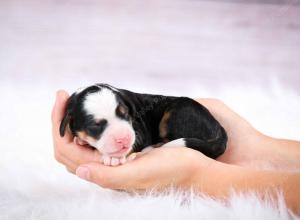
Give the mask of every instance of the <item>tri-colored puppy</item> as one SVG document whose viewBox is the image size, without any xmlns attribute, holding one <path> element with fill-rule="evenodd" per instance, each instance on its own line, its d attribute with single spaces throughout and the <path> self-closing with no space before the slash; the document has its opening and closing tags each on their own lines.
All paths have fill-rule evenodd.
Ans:
<svg viewBox="0 0 300 220">
<path fill-rule="evenodd" d="M 126 162 L 126 157 L 129 153 L 142 151 L 150 146 L 159 146 L 163 147 L 172 146 L 184 146 L 197 150 L 210 157 L 215 158 L 219 156 L 225 151 L 227 140 L 227 136 L 224 129 L 205 107 L 190 98 L 184 97 L 176 97 L 136 93 L 122 89 L 118 89 L 106 84 L 96 84 L 79 90 L 70 96 L 65 114 L 60 126 L 60 135 L 64 136 L 67 125 L 75 137 L 75 141 L 80 145 L 88 144 L 99 150 L 102 154 L 102 160 L 105 165 L 117 166 Z"/>
</svg>

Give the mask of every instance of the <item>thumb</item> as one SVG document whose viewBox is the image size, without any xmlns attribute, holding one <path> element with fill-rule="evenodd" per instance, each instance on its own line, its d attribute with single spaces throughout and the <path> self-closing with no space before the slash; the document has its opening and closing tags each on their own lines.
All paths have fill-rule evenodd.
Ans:
<svg viewBox="0 0 300 220">
<path fill-rule="evenodd" d="M 101 186 L 101 187 L 115 189 L 121 189 L 124 187 L 122 183 L 124 180 L 125 174 L 124 176 L 123 166 L 114 167 L 106 166 L 100 163 L 96 162 L 92 162 L 82 165 L 80 165 L 76 170 L 76 175 L 81 178 L 85 180 L 89 181 Z"/>
<path fill-rule="evenodd" d="M 51 117 L 52 121 L 52 131 L 55 138 L 57 139 L 61 138 L 59 133 L 59 129 L 61 122 L 63 119 L 65 112 L 67 103 L 69 96 L 67 92 L 63 90 L 59 90 L 56 94 L 56 100 L 53 108 L 52 111 Z M 63 139 L 69 142 L 73 141 L 73 137 L 70 132 L 66 132 L 64 137 Z"/>
</svg>

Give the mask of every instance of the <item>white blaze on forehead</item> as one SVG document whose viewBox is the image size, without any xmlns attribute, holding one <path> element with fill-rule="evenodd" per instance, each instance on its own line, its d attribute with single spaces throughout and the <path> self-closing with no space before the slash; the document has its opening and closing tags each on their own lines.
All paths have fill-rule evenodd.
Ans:
<svg viewBox="0 0 300 220">
<path fill-rule="evenodd" d="M 115 116 L 115 111 L 118 105 L 115 96 L 111 90 L 104 88 L 102 88 L 99 92 L 95 92 L 87 95 L 84 102 L 84 108 L 87 113 L 92 115 L 97 119 L 109 119 Z"/>
</svg>

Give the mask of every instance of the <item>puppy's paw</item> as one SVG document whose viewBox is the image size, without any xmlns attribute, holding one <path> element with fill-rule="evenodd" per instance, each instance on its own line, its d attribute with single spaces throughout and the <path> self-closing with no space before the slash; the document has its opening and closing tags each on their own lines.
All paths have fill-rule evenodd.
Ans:
<svg viewBox="0 0 300 220">
<path fill-rule="evenodd" d="M 107 166 L 110 166 L 111 162 L 111 157 L 107 155 L 102 155 L 101 160 L 102 163 Z"/>
<path fill-rule="evenodd" d="M 126 157 L 125 156 L 121 158 L 120 157 L 120 162 L 121 164 L 125 164 L 127 161 Z"/>
<path fill-rule="evenodd" d="M 120 159 L 115 157 L 112 157 L 111 160 L 111 164 L 109 165 L 114 166 L 119 166 L 117 165 L 121 164 Z"/>
<path fill-rule="evenodd" d="M 104 165 L 109 166 L 116 166 L 126 163 L 126 158 L 124 157 L 119 158 L 117 157 L 112 157 L 108 155 L 103 155 L 101 159 L 101 161 Z"/>
</svg>

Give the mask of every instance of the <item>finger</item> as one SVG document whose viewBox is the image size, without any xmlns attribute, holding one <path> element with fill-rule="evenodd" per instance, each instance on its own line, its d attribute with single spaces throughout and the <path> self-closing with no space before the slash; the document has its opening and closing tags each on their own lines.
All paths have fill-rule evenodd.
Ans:
<svg viewBox="0 0 300 220">
<path fill-rule="evenodd" d="M 136 160 L 142 156 L 150 152 L 133 152 L 135 153 L 131 153 L 126 159 L 127 159 L 127 163 L 132 161 Z"/>
<path fill-rule="evenodd" d="M 126 158 L 128 162 L 132 161 L 137 157 L 137 153 L 132 153 Z"/>
<path fill-rule="evenodd" d="M 79 165 L 75 163 L 71 160 L 61 155 L 55 155 L 55 159 L 60 163 L 64 165 L 70 169 L 75 170 L 76 170 L 76 169 Z"/>
<path fill-rule="evenodd" d="M 67 171 L 73 174 L 77 173 L 76 172 L 76 169 L 72 169 L 72 168 L 66 166 Z"/>
<path fill-rule="evenodd" d="M 71 160 L 67 157 L 63 156 L 59 156 L 59 158 L 56 158 L 59 162 L 66 166 L 66 169 L 70 172 L 74 174 L 75 174 L 77 168 L 82 164 L 84 164 L 92 161 L 91 159 L 87 158 L 84 157 L 83 159 L 75 162 Z M 99 160 L 100 155 L 98 158 L 97 156 L 97 161 L 99 161 Z"/>
<path fill-rule="evenodd" d="M 55 150 L 56 150 L 59 157 L 66 158 L 77 166 L 87 163 L 92 162 L 100 162 L 101 158 L 101 155 L 99 151 L 90 147 L 86 146 L 81 146 L 74 143 L 58 143 Z"/>
<path fill-rule="evenodd" d="M 67 153 L 67 157 L 79 166 L 79 165 L 91 162 L 100 162 L 101 160 L 101 156 L 100 152 L 96 149 L 86 146 L 82 146 L 74 144 L 70 145 L 75 147 L 66 148 L 65 153 Z"/>
<path fill-rule="evenodd" d="M 94 183 L 101 186 L 105 188 L 118 189 L 127 189 L 131 186 L 135 184 L 137 177 L 138 176 L 132 175 L 129 174 L 136 173 L 134 167 L 127 164 L 115 167 L 107 166 L 106 166 L 100 163 L 98 163 L 92 162 L 94 163 L 90 163 L 79 166 L 76 170 L 76 175 L 81 178 Z"/>
<path fill-rule="evenodd" d="M 62 120 L 66 105 L 65 107 L 65 105 L 69 96 L 67 92 L 63 90 L 58 90 L 56 93 L 56 97 L 54 106 L 52 110 L 52 123 L 55 125 L 60 124 L 60 123 Z"/>
<path fill-rule="evenodd" d="M 216 113 L 216 110 L 218 112 L 225 107 L 225 105 L 221 100 L 212 98 L 199 98 L 197 99 L 196 100 L 196 101 L 203 105 L 207 108 L 214 114 Z"/>
<path fill-rule="evenodd" d="M 56 94 L 56 99 L 52 112 L 52 128 L 53 138 L 56 139 L 60 140 L 61 139 L 66 142 L 71 142 L 73 139 L 72 135 L 68 132 L 66 132 L 64 138 L 60 137 L 59 130 L 60 125 L 62 120 L 63 119 L 66 107 L 67 101 L 69 97 L 68 93 L 67 92 L 63 90 L 59 90 Z"/>
</svg>

